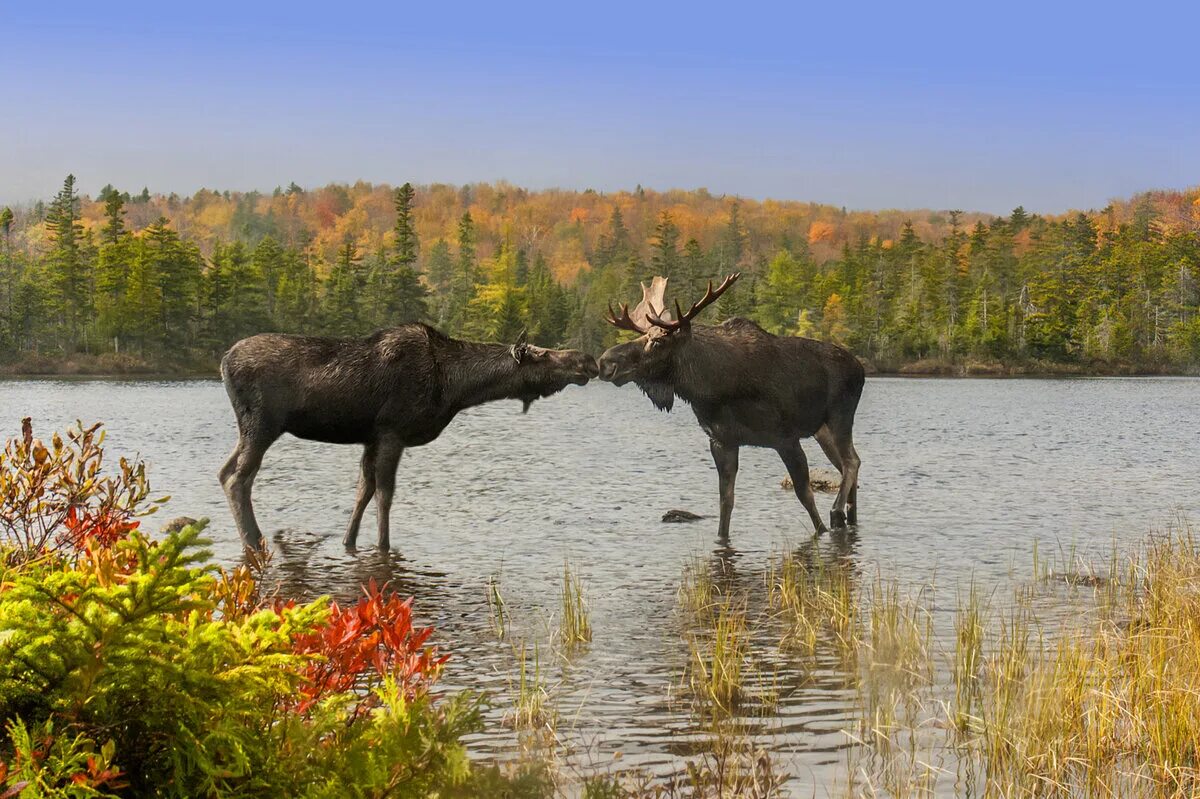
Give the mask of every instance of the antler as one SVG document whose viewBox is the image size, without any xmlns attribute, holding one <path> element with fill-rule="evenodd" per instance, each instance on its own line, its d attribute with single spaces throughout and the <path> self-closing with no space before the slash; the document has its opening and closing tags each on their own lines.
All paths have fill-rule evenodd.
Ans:
<svg viewBox="0 0 1200 799">
<path fill-rule="evenodd" d="M 705 295 L 700 300 L 694 303 L 686 313 L 682 312 L 678 300 L 675 301 L 675 310 L 676 320 L 665 320 L 652 310 L 647 315 L 647 319 L 654 325 L 665 329 L 674 330 L 690 325 L 690 321 L 702 310 L 717 299 L 740 278 L 740 272 L 728 275 L 715 290 L 710 279 Z"/>
<path fill-rule="evenodd" d="M 619 318 L 609 304 L 609 315 L 606 320 L 617 328 L 631 331 L 643 335 L 651 328 L 647 321 L 650 316 L 656 316 L 663 311 L 655 311 L 656 306 L 663 306 L 668 279 L 659 275 L 652 278 L 649 288 L 645 283 L 641 283 L 642 299 L 631 313 L 626 303 L 621 305 L 621 314 Z"/>
<path fill-rule="evenodd" d="M 608 307 L 608 314 L 606 321 L 616 327 L 643 335 L 648 331 L 638 326 L 630 316 L 627 304 L 621 304 L 621 316 L 617 317 L 612 308 L 611 302 Z"/>
</svg>

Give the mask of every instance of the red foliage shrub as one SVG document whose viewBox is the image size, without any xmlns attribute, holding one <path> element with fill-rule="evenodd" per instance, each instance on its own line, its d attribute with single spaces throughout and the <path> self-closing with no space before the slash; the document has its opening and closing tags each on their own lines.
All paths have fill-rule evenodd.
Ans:
<svg viewBox="0 0 1200 799">
<path fill-rule="evenodd" d="M 402 600 L 393 592 L 388 592 L 372 579 L 365 588 L 365 595 L 353 607 L 343 608 L 333 602 L 328 622 L 320 629 L 310 634 L 297 636 L 294 642 L 295 651 L 320 655 L 309 666 L 298 709 L 303 712 L 330 693 L 352 690 L 367 690 L 386 677 L 391 677 L 409 699 L 428 691 L 449 656 L 438 656 L 437 647 L 425 644 L 433 631 L 432 627 L 414 628 L 412 616 L 412 599 Z M 373 696 L 366 694 L 359 708 L 367 707 L 375 700 Z"/>
</svg>

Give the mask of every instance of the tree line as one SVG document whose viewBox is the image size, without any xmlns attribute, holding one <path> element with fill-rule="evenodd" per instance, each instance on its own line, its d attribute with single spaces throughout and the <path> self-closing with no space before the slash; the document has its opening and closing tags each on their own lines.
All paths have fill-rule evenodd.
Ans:
<svg viewBox="0 0 1200 799">
<path fill-rule="evenodd" d="M 1195 370 L 1200 364 L 1200 199 L 1186 193 L 1150 193 L 1096 212 L 1047 217 L 1015 209 L 1009 216 L 925 212 L 870 215 L 808 204 L 758 203 L 695 193 L 533 193 L 499 184 L 457 187 L 370 186 L 277 189 L 272 195 L 202 191 L 191 198 L 125 193 L 107 185 L 95 199 L 81 197 L 70 175 L 52 201 L 0 211 L 0 358 L 17 366 L 27 359 L 119 354 L 165 368 L 205 368 L 239 337 L 267 330 L 349 336 L 408 320 L 424 320 L 452 335 L 509 342 L 525 329 L 533 342 L 548 346 L 568 344 L 597 353 L 620 335 L 602 321 L 608 302 L 636 302 L 639 282 L 663 273 L 683 305 L 701 294 L 709 279 L 737 270 L 745 278 L 717 304 L 711 320 L 745 315 L 772 332 L 836 340 L 885 369 L 927 359 Z"/>
</svg>

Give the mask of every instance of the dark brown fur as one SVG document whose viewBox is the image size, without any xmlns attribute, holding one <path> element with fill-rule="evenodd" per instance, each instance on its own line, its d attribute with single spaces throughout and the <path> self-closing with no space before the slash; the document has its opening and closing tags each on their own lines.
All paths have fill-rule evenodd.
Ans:
<svg viewBox="0 0 1200 799">
<path fill-rule="evenodd" d="M 707 433 L 719 476 L 721 497 L 720 535 L 728 535 L 740 445 L 767 447 L 778 450 L 796 486 L 796 492 L 818 531 L 825 529 L 809 485 L 807 461 L 798 441 L 814 435 L 832 462 L 845 475 L 830 518 L 834 526 L 856 521 L 858 457 L 852 442 L 853 420 L 865 381 L 863 366 L 848 351 L 835 345 L 807 338 L 774 336 L 747 319 L 734 318 L 718 326 L 686 325 L 676 331 L 654 326 L 639 339 L 610 348 L 599 360 L 601 378 L 620 385 L 633 380 L 661 410 L 671 410 L 676 396 L 689 403 L 701 427 Z"/>
<path fill-rule="evenodd" d="M 239 443 L 220 474 L 241 536 L 248 546 L 260 547 L 262 539 L 250 502 L 251 486 L 266 449 L 284 433 L 315 441 L 365 445 L 358 497 L 344 542 L 353 547 L 363 512 L 376 491 L 380 547 L 389 545 L 388 515 L 398 463 L 404 448 L 430 443 L 465 408 L 500 399 L 520 399 L 527 409 L 535 399 L 552 395 L 571 384 L 583 385 L 597 373 L 594 359 L 579 351 L 544 349 L 520 342 L 514 345 L 473 343 L 452 339 L 421 323 L 381 330 L 364 339 L 343 339 L 262 333 L 235 343 L 222 360 L 221 373 L 238 421 Z"/>
</svg>

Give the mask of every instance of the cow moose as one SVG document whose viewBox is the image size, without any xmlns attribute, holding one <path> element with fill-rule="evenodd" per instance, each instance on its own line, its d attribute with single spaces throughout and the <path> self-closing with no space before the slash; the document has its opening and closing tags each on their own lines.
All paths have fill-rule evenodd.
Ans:
<svg viewBox="0 0 1200 799">
<path fill-rule="evenodd" d="M 838 345 L 800 337 L 778 337 L 744 318 L 732 318 L 717 326 L 692 325 L 693 318 L 735 284 L 741 273 L 733 273 L 714 290 L 711 280 L 705 295 L 684 313 L 676 300 L 674 318 L 665 309 L 666 278 L 655 277 L 632 314 L 624 304 L 618 317 L 609 305 L 608 323 L 639 335 L 638 339 L 610 347 L 599 359 L 600 378 L 619 386 L 634 381 L 660 410 L 670 411 L 677 396 L 690 404 L 700 426 L 708 436 L 719 479 L 720 501 L 719 536 L 728 537 L 740 446 L 768 447 L 777 450 L 791 477 L 798 498 L 808 512 L 818 533 L 826 530 L 811 489 L 807 461 L 799 440 L 814 436 L 833 465 L 842 473 L 841 485 L 829 519 L 834 528 L 857 523 L 857 492 L 860 461 L 852 440 L 854 418 L 865 381 L 864 368 L 852 354 Z"/>
<path fill-rule="evenodd" d="M 398 465 L 404 449 L 432 442 L 461 410 L 496 400 L 519 399 L 527 410 L 534 400 L 555 394 L 571 384 L 583 385 L 598 374 L 594 358 L 580 351 L 543 349 L 520 340 L 512 345 L 457 341 L 426 325 L 415 323 L 379 331 L 361 340 L 259 333 L 235 343 L 221 361 L 221 375 L 237 419 L 239 437 L 235 450 L 218 474 L 244 544 L 255 549 L 263 544 L 251 503 L 252 484 L 266 450 L 285 432 L 312 441 L 364 445 L 356 501 L 343 542 L 353 548 L 365 508 L 374 496 L 378 517 L 378 547 L 389 547 L 389 515 Z"/>
</svg>

